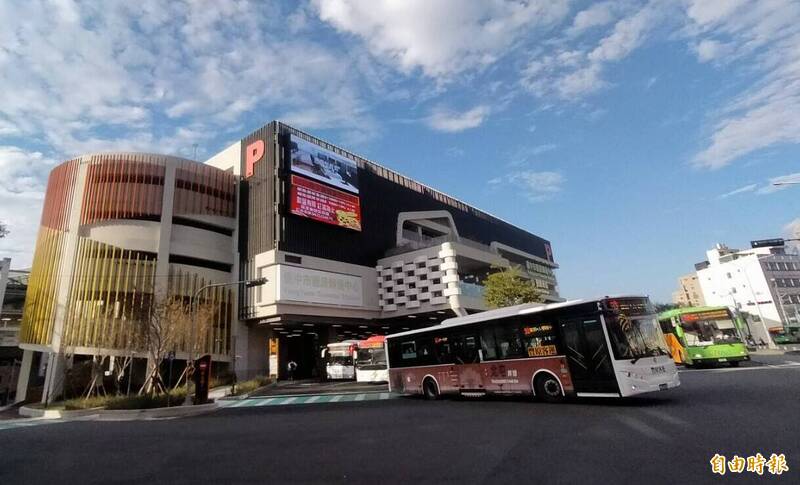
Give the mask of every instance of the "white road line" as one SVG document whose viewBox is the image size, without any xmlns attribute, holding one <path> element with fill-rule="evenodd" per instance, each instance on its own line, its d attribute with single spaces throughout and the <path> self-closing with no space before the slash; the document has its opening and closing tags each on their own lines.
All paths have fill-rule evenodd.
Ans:
<svg viewBox="0 0 800 485">
<path fill-rule="evenodd" d="M 651 438 L 664 442 L 671 442 L 672 440 L 669 436 L 663 433 L 649 425 L 635 418 L 629 416 L 619 415 L 616 418 L 632 429 Z"/>
<path fill-rule="evenodd" d="M 297 400 L 299 397 L 295 396 L 297 397 L 292 397 L 288 398 L 284 401 L 279 404 L 283 405 L 290 404 Z"/>
<path fill-rule="evenodd" d="M 265 405 L 268 400 L 269 399 L 248 399 L 246 404 L 241 405 L 244 407 L 253 407 Z"/>
<path fill-rule="evenodd" d="M 690 423 L 684 420 L 674 416 L 668 414 L 664 412 L 653 409 L 641 409 L 639 410 L 651 416 L 662 420 L 675 425 L 684 426 L 690 426 Z"/>
<path fill-rule="evenodd" d="M 322 396 L 316 395 L 318 396 L 313 396 L 307 400 L 306 399 L 305 404 L 313 403 L 319 400 Z"/>
<path fill-rule="evenodd" d="M 730 372 L 761 370 L 788 369 L 800 370 L 800 363 L 794 363 L 792 364 L 784 364 L 774 365 L 766 364 L 762 366 L 752 367 L 726 368 L 698 369 L 689 369 L 679 370 L 679 373 L 688 373 L 688 374 L 704 372 L 713 372 L 717 373 Z"/>
<path fill-rule="evenodd" d="M 343 396 L 344 395 L 336 395 L 328 402 L 336 402 L 340 401 Z"/>
<path fill-rule="evenodd" d="M 366 395 L 364 394 L 358 394 L 355 399 L 355 401 L 363 401 L 365 399 Z"/>
<path fill-rule="evenodd" d="M 381 393 L 380 396 L 380 400 L 384 400 L 389 399 L 390 395 L 389 393 Z"/>
</svg>

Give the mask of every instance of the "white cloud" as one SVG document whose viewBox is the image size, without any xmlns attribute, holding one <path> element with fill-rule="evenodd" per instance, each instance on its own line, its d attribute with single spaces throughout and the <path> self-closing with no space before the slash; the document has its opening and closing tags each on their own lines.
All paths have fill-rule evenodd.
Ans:
<svg viewBox="0 0 800 485">
<path fill-rule="evenodd" d="M 787 239 L 800 239 L 800 217 L 791 221 L 783 226 L 783 237 Z M 791 241 L 786 243 L 796 251 L 800 250 L 800 241 Z"/>
<path fill-rule="evenodd" d="M 508 152 L 508 166 L 513 167 L 523 166 L 539 155 L 555 150 L 558 146 L 552 142 L 533 146 L 521 146 Z"/>
<path fill-rule="evenodd" d="M 607 25 L 615 19 L 615 4 L 611 2 L 601 2 L 595 4 L 584 10 L 579 12 L 574 18 L 572 26 L 567 31 L 569 36 L 576 36 L 591 28 Z"/>
<path fill-rule="evenodd" d="M 800 182 L 800 172 L 784 175 L 770 178 L 767 184 L 758 190 L 758 194 L 769 194 L 797 186 L 795 184 Z"/>
<path fill-rule="evenodd" d="M 158 140 L 173 137 L 170 127 L 159 120 L 166 116 L 182 126 L 201 124 L 204 129 L 224 129 L 247 113 L 259 111 L 276 113 L 315 109 L 330 116 L 316 116 L 317 125 L 304 125 L 308 130 L 335 123 L 338 130 L 370 131 L 375 125 L 359 96 L 360 81 L 354 54 L 337 52 L 331 47 L 285 35 L 289 27 L 280 22 L 281 15 L 265 16 L 262 3 L 243 0 L 234 2 L 141 0 L 136 2 L 110 1 L 100 4 L 63 1 L 55 8 L 43 0 L 0 2 L 0 20 L 14 28 L 0 29 L 0 136 L 33 136 L 64 156 L 72 156 L 76 145 L 92 149 L 90 143 L 75 144 L 75 140 L 153 139 L 155 149 L 163 146 Z M 381 89 L 380 83 L 370 79 L 370 89 Z M 301 21 L 297 11 L 292 29 Z M 268 10 L 280 12 L 280 6 L 274 5 Z"/>
<path fill-rule="evenodd" d="M 55 161 L 40 152 L 31 152 L 15 146 L 0 146 L 0 171 L 3 175 L 0 179 L 0 221 L 7 225 L 10 232 L 5 238 L 0 239 L 0 255 L 12 257 L 13 267 L 29 267 L 37 234 L 43 200 L 43 192 L 47 176 Z"/>
<path fill-rule="evenodd" d="M 718 41 L 709 39 L 704 39 L 697 43 L 693 48 L 697 55 L 699 62 L 706 62 L 713 61 L 726 56 L 732 52 L 732 48 L 730 45 L 722 43 Z"/>
<path fill-rule="evenodd" d="M 668 16 L 665 4 L 657 1 L 652 1 L 617 21 L 611 30 L 598 41 L 594 47 L 585 45 L 571 46 L 568 33 L 566 38 L 556 43 L 557 49 L 541 49 L 535 53 L 523 70 L 521 78 L 522 86 L 540 98 L 547 98 L 554 96 L 563 100 L 575 101 L 609 85 L 602 77 L 607 64 L 622 60 L 643 44 L 652 30 Z M 576 16 L 576 22 L 583 11 Z"/>
<path fill-rule="evenodd" d="M 550 26 L 564 18 L 568 11 L 568 2 L 564 0 L 530 0 L 525 2 L 496 0 L 473 1 L 449 0 L 374 0 L 367 2 L 352 0 L 313 0 L 319 17 L 340 31 L 360 37 L 377 58 L 387 59 L 405 73 L 417 68 L 431 78 L 445 78 L 472 69 L 490 65 L 503 55 L 516 40 L 537 30 Z"/>
<path fill-rule="evenodd" d="M 562 190 L 562 185 L 565 180 L 561 173 L 550 171 L 545 171 L 519 170 L 496 178 L 489 181 L 489 185 L 498 186 L 502 184 L 511 184 L 518 188 L 527 199 L 532 202 L 541 202 L 550 199 Z"/>
<path fill-rule="evenodd" d="M 720 199 L 724 199 L 732 196 L 740 194 L 754 191 L 758 186 L 758 184 L 749 184 L 726 193 L 719 196 Z"/>
<path fill-rule="evenodd" d="M 690 38 L 700 38 L 697 51 L 700 60 L 711 60 L 727 54 L 726 60 L 740 62 L 743 67 L 760 78 L 750 87 L 731 100 L 717 115 L 706 147 L 693 157 L 693 165 L 711 170 L 725 167 L 737 159 L 764 148 L 779 144 L 800 143 L 800 71 L 800 4 L 791 0 L 778 0 L 759 2 L 732 1 L 728 2 L 709 2 L 694 0 L 688 4 L 687 12 L 689 23 L 687 31 Z M 711 37 L 727 39 L 725 46 L 719 45 Z"/>
<path fill-rule="evenodd" d="M 489 106 L 480 105 L 463 112 L 458 112 L 439 107 L 435 108 L 426 120 L 427 125 L 434 130 L 443 132 L 452 133 L 459 132 L 478 127 L 485 121 L 490 112 Z"/>
</svg>

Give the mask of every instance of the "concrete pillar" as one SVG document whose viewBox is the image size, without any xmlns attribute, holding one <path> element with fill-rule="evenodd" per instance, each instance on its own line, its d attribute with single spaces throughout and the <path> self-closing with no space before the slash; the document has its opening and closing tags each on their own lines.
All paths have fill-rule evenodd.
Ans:
<svg viewBox="0 0 800 485">
<path fill-rule="evenodd" d="M 161 220 L 159 226 L 159 237 L 155 279 L 155 296 L 158 301 L 166 296 L 168 284 L 170 245 L 171 241 L 172 219 L 175 190 L 176 168 L 176 163 L 170 160 L 165 162 L 165 172 L 162 201 L 162 211 Z"/>
<path fill-rule="evenodd" d="M 27 392 L 33 360 L 33 351 L 29 350 L 23 350 L 23 357 L 19 371 L 16 393 L 15 398 L 15 402 L 21 402 L 25 400 L 27 396 Z"/>
<path fill-rule="evenodd" d="M 49 353 L 49 358 L 47 364 L 43 393 L 41 402 L 46 404 L 51 403 L 61 396 L 63 389 L 66 365 L 66 360 L 63 353 Z"/>
</svg>

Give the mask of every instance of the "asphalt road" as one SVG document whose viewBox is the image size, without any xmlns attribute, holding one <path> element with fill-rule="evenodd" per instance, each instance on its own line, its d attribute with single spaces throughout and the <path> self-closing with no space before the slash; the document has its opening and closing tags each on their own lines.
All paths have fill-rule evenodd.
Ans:
<svg viewBox="0 0 800 485">
<path fill-rule="evenodd" d="M 412 399 L 231 409 L 196 418 L 137 422 L 73 422 L 1 431 L 0 438 L 0 483 L 258 483 L 262 484 L 305 483 L 715 483 L 770 480 L 785 483 L 800 483 L 800 365 L 788 366 L 785 361 L 800 362 L 797 356 L 758 357 L 769 364 L 750 368 L 690 371 L 681 372 L 681 388 L 630 400 L 593 400 L 551 405 L 518 400 L 452 400 L 433 402 Z M 709 462 L 714 454 L 748 456 L 759 452 L 768 457 L 772 453 L 785 453 L 790 470 L 781 476 L 744 474 L 712 475 Z"/>
</svg>

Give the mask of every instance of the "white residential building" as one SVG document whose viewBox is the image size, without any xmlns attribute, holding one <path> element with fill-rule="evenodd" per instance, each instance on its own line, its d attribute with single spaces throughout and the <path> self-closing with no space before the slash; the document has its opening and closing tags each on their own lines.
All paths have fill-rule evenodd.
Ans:
<svg viewBox="0 0 800 485">
<path fill-rule="evenodd" d="M 776 332 L 783 328 L 800 326 L 800 256 L 793 254 L 787 254 L 783 246 L 764 247 L 742 250 L 732 249 L 722 244 L 717 244 L 715 248 L 707 251 L 707 261 L 696 264 L 697 276 L 706 304 L 712 306 L 723 305 L 735 308 L 748 314 L 749 327 L 755 341 L 771 342 L 768 331 Z"/>
</svg>

